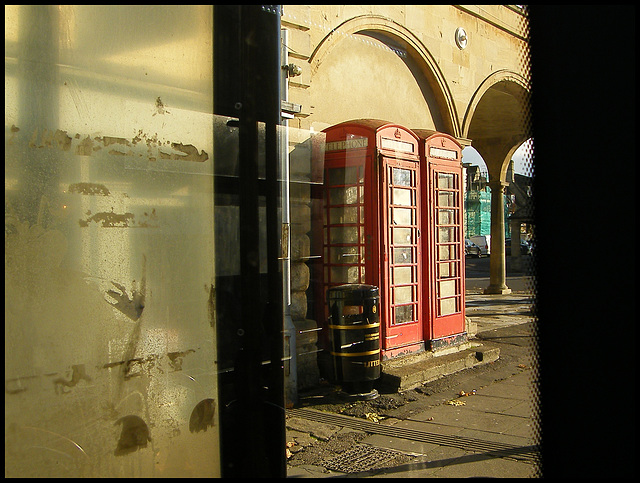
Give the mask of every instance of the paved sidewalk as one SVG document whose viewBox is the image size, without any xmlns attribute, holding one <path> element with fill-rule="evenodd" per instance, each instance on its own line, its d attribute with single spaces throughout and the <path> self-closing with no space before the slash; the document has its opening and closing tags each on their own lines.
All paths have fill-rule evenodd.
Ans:
<svg viewBox="0 0 640 483">
<path fill-rule="evenodd" d="M 427 399 L 428 403 L 407 416 L 389 418 L 374 422 L 355 417 L 307 408 L 288 411 L 288 418 L 294 417 L 298 422 L 304 420 L 307 426 L 298 429 L 315 436 L 308 444 L 314 445 L 319 435 L 326 441 L 349 441 L 348 436 L 356 433 L 355 443 L 338 448 L 335 457 L 310 465 L 288 466 L 288 477 L 540 477 L 539 461 L 536 378 L 535 325 L 531 307 L 533 295 L 521 292 L 498 296 L 487 296 L 476 293 L 467 295 L 467 315 L 477 326 L 477 340 L 486 346 L 500 347 L 500 360 L 484 367 L 444 377 L 432 384 L 443 385 L 444 390 L 434 389 Z"/>
<path fill-rule="evenodd" d="M 416 455 L 416 459 L 407 465 L 380 471 L 376 476 L 384 477 L 391 474 L 410 477 L 537 477 L 537 436 L 536 425 L 532 418 L 535 404 L 531 388 L 531 373 L 527 371 L 491 385 L 476 390 L 475 394 L 451 399 L 446 403 L 434 407 L 403 421 L 392 422 L 396 428 L 407 428 L 444 436 L 455 436 L 457 440 L 437 443 L 425 443 L 378 435 L 372 435 L 364 439 L 363 443 Z M 458 445 L 453 443 L 468 443 Z"/>
</svg>

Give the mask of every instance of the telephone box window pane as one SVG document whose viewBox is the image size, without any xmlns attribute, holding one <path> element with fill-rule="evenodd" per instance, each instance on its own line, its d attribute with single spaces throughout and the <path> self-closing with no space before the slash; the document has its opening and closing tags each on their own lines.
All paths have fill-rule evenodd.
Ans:
<svg viewBox="0 0 640 483">
<path fill-rule="evenodd" d="M 438 210 L 438 224 L 443 225 L 450 225 L 455 223 L 455 210 Z"/>
<path fill-rule="evenodd" d="M 457 312 L 456 307 L 456 298 L 451 298 L 447 299 L 440 300 L 440 316 L 444 316 L 452 314 Z"/>
<path fill-rule="evenodd" d="M 452 192 L 439 192 L 438 195 L 438 205 L 441 206 L 456 206 L 455 201 L 454 193 Z"/>
<path fill-rule="evenodd" d="M 439 266 L 438 272 L 439 274 L 439 278 L 447 278 L 456 276 L 456 267 L 454 263 L 440 263 Z"/>
<path fill-rule="evenodd" d="M 392 203 L 395 205 L 412 206 L 412 191 L 407 189 L 399 189 L 395 188 L 391 191 L 393 191 L 393 198 Z"/>
<path fill-rule="evenodd" d="M 442 246 L 439 246 L 438 251 L 438 260 L 452 260 L 456 259 L 456 250 L 454 245 L 446 245 Z"/>
<path fill-rule="evenodd" d="M 358 263 L 360 260 L 358 247 L 355 246 L 351 247 L 334 247 L 330 248 L 330 256 L 329 263 L 334 264 L 347 264 Z"/>
<path fill-rule="evenodd" d="M 393 216 L 393 220 L 394 224 L 402 226 L 411 225 L 413 224 L 413 216 L 414 210 L 410 208 L 392 208 Z"/>
<path fill-rule="evenodd" d="M 348 166 L 350 167 L 333 168 L 328 170 L 329 186 L 344 185 L 351 185 L 356 184 L 363 181 L 359 176 L 359 171 L 360 171 L 358 166 Z"/>
<path fill-rule="evenodd" d="M 447 278 L 451 276 L 449 268 L 449 264 L 440 264 L 438 270 L 439 279 L 440 278 Z"/>
<path fill-rule="evenodd" d="M 453 227 L 439 227 L 438 230 L 438 242 L 443 243 L 456 241 L 454 240 L 455 228 Z"/>
<path fill-rule="evenodd" d="M 407 286 L 403 287 L 394 287 L 394 304 L 401 304 L 413 302 L 413 291 L 411 286 Z"/>
<path fill-rule="evenodd" d="M 331 267 L 331 283 L 360 283 L 359 274 L 359 266 L 351 266 L 349 267 Z"/>
<path fill-rule="evenodd" d="M 403 306 L 395 307 L 395 323 L 397 324 L 409 322 L 413 321 L 413 305 L 407 305 Z"/>
<path fill-rule="evenodd" d="M 450 189 L 451 189 L 455 188 L 454 183 L 454 174 L 444 173 L 438 173 L 438 188 L 445 189 L 449 188 Z"/>
<path fill-rule="evenodd" d="M 441 298 L 450 297 L 456 295 L 456 280 L 449 280 L 447 281 L 439 281 L 439 295 Z"/>
<path fill-rule="evenodd" d="M 413 186 L 412 179 L 412 171 L 407 169 L 393 168 L 393 185 L 398 186 L 409 186 L 407 187 Z"/>
<path fill-rule="evenodd" d="M 352 227 L 332 227 L 330 231 L 330 243 L 351 243 L 355 244 L 358 243 L 358 229 L 357 225 Z"/>
<path fill-rule="evenodd" d="M 331 205 L 350 204 L 356 204 L 358 201 L 358 186 L 352 186 L 350 187 L 338 188 L 334 188 L 330 189 L 329 194 L 329 201 Z"/>
<path fill-rule="evenodd" d="M 412 279 L 412 267 L 394 267 L 393 272 L 394 272 L 393 283 L 396 284 L 402 284 L 411 283 L 415 280 Z"/>
<path fill-rule="evenodd" d="M 394 256 L 393 257 L 394 264 L 408 264 L 414 262 L 412 254 L 413 254 L 413 249 L 409 247 L 405 248 L 394 248 L 393 251 Z"/>
<path fill-rule="evenodd" d="M 336 208 L 330 208 L 330 224 L 353 224 L 358 223 L 358 207 L 338 207 Z M 361 222 L 364 220 L 360 220 Z"/>
<path fill-rule="evenodd" d="M 406 245 L 412 243 L 412 228 L 393 228 L 393 245 Z"/>
</svg>

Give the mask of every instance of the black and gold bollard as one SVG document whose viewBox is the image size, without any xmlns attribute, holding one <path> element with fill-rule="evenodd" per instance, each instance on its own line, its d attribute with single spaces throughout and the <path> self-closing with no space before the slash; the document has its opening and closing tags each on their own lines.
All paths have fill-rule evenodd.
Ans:
<svg viewBox="0 0 640 483">
<path fill-rule="evenodd" d="M 376 286 L 360 284 L 348 284 L 330 288 L 327 293 L 329 308 L 329 329 L 335 377 L 337 383 L 341 384 L 345 392 L 351 395 L 369 399 L 377 397 L 378 393 L 373 387 L 374 381 L 380 377 L 380 345 L 379 290 Z"/>
</svg>

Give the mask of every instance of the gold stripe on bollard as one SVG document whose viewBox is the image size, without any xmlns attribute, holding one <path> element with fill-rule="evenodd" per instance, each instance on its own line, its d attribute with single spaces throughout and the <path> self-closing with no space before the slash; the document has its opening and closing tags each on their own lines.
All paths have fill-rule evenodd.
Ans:
<svg viewBox="0 0 640 483">
<path fill-rule="evenodd" d="M 380 348 L 375 350 L 356 353 L 341 353 L 331 352 L 330 351 L 331 355 L 337 356 L 348 357 L 352 357 L 363 356 L 372 355 L 380 352 Z"/>
</svg>

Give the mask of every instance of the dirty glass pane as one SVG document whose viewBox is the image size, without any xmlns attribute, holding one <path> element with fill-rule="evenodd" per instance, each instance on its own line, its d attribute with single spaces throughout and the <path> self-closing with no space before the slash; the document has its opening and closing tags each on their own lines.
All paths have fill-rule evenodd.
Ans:
<svg viewBox="0 0 640 483">
<path fill-rule="evenodd" d="M 329 190 L 329 203 L 332 205 L 349 204 L 353 204 L 358 203 L 358 186 L 349 186 L 351 187 L 338 188 L 334 188 Z"/>
<path fill-rule="evenodd" d="M 400 248 L 393 248 L 393 264 L 406 264 L 413 263 L 414 259 L 413 258 L 413 248 L 409 247 L 404 247 Z"/>
<path fill-rule="evenodd" d="M 358 266 L 354 266 L 348 267 L 331 267 L 331 279 L 332 283 L 361 283 Z"/>
<path fill-rule="evenodd" d="M 335 226 L 330 228 L 330 243 L 358 243 L 358 226 L 346 227 Z"/>
<path fill-rule="evenodd" d="M 452 192 L 444 192 L 440 191 L 439 193 L 438 191 L 438 205 L 441 206 L 456 206 L 455 201 L 454 193 Z"/>
<path fill-rule="evenodd" d="M 393 244 L 398 245 L 406 245 L 412 243 L 412 228 L 393 228 Z"/>
<path fill-rule="evenodd" d="M 444 173 L 438 173 L 438 188 L 443 189 L 451 189 L 455 188 L 454 183 L 454 174 Z"/>
<path fill-rule="evenodd" d="M 398 186 L 413 186 L 412 179 L 412 171 L 407 169 L 393 168 L 393 185 Z"/>
<path fill-rule="evenodd" d="M 451 242 L 455 241 L 454 238 L 456 227 L 438 227 L 438 242 L 441 243 Z"/>
<path fill-rule="evenodd" d="M 440 307 L 440 316 L 444 316 L 452 314 L 457 312 L 456 298 L 450 298 L 446 299 L 440 300 L 439 309 Z"/>
<path fill-rule="evenodd" d="M 409 208 L 399 208 L 395 207 L 390 209 L 392 209 L 393 219 L 394 224 L 399 225 L 413 225 L 413 215 L 416 210 Z"/>
<path fill-rule="evenodd" d="M 408 286 L 404 287 L 394 287 L 394 303 L 399 304 L 408 303 L 413 301 L 413 290 L 412 286 Z"/>
<path fill-rule="evenodd" d="M 395 324 L 405 323 L 413 321 L 413 305 L 406 305 L 404 306 L 399 306 L 395 307 Z"/>
<path fill-rule="evenodd" d="M 444 225 L 448 225 L 456 223 L 455 222 L 455 210 L 438 210 L 438 224 Z"/>
<path fill-rule="evenodd" d="M 330 254 L 329 263 L 337 263 L 341 264 L 350 263 L 359 263 L 359 251 L 357 245 L 352 247 L 333 247 L 329 249 Z"/>
<path fill-rule="evenodd" d="M 414 281 L 412 277 L 412 267 L 393 267 L 393 284 L 401 284 L 410 283 Z"/>
<path fill-rule="evenodd" d="M 439 278 L 445 278 L 452 277 L 456 276 L 456 264 L 454 263 L 441 263 L 439 264 L 438 265 L 438 272 Z"/>
<path fill-rule="evenodd" d="M 445 297 L 456 295 L 456 280 L 451 280 L 449 281 L 439 281 L 439 296 L 444 298 Z"/>
<path fill-rule="evenodd" d="M 412 190 L 396 188 L 393 188 L 392 191 L 393 195 L 392 204 L 406 206 L 412 206 Z"/>
<path fill-rule="evenodd" d="M 5 477 L 219 477 L 218 398 L 216 361 L 213 189 L 212 6 L 71 6 L 6 6 L 5 14 L 5 143 Z"/>
<path fill-rule="evenodd" d="M 353 224 L 358 223 L 358 207 L 349 207 L 345 206 L 345 207 L 330 208 L 330 224 Z M 360 223 L 364 222 L 361 218 Z"/>
<path fill-rule="evenodd" d="M 442 245 L 438 247 L 438 260 L 452 260 L 456 258 L 456 250 L 454 245 Z"/>
</svg>

